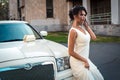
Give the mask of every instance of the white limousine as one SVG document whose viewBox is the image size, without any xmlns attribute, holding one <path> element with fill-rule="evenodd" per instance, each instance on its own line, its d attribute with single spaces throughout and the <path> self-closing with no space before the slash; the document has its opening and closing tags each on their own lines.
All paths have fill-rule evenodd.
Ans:
<svg viewBox="0 0 120 80">
<path fill-rule="evenodd" d="M 47 34 L 47 32 L 43 31 L 40 32 L 40 34 L 36 32 L 36 31 L 33 27 L 28 24 L 28 22 L 22 21 L 0 21 L 0 80 L 72 80 L 72 73 L 70 68 L 68 50 L 67 52 L 67 47 L 52 41 L 44 39 L 42 36 L 46 36 Z"/>
</svg>

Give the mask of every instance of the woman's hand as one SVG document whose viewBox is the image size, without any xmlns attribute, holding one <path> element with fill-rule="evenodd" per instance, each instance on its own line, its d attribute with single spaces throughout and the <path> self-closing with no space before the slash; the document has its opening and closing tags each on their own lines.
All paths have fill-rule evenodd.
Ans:
<svg viewBox="0 0 120 80">
<path fill-rule="evenodd" d="M 88 28 L 89 25 L 87 21 L 85 20 L 83 24 L 85 27 L 86 28 Z"/>
<path fill-rule="evenodd" d="M 84 24 L 84 26 L 90 35 L 92 40 L 96 40 L 96 35 L 95 34 L 89 26 L 88 22 L 85 20 L 83 26 Z"/>
<path fill-rule="evenodd" d="M 89 67 L 90 67 L 88 62 L 85 62 L 85 66 L 84 64 L 85 68 L 87 68 L 89 71 Z"/>
</svg>

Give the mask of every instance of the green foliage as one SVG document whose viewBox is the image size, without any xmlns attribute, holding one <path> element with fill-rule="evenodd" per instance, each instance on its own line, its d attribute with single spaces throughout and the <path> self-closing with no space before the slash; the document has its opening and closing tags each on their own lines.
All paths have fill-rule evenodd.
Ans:
<svg viewBox="0 0 120 80">
<path fill-rule="evenodd" d="M 60 43 L 67 43 L 68 37 L 68 32 L 51 32 L 47 34 L 49 35 L 48 36 L 44 38 L 46 39 L 54 41 Z M 93 41 L 92 39 L 91 42 L 120 42 L 120 37 L 116 37 L 106 36 L 97 36 L 97 40 Z"/>
<path fill-rule="evenodd" d="M 48 33 L 48 36 L 44 38 L 46 39 L 54 41 L 60 43 L 67 43 L 68 33 L 66 32 L 50 32 L 52 33 Z"/>
<path fill-rule="evenodd" d="M 120 37 L 115 37 L 111 36 L 113 37 L 107 36 L 97 36 L 97 40 L 93 41 L 93 40 L 90 42 L 120 42 Z"/>
<path fill-rule="evenodd" d="M 0 0 L 0 20 L 4 20 L 8 19 L 8 0 Z"/>
</svg>

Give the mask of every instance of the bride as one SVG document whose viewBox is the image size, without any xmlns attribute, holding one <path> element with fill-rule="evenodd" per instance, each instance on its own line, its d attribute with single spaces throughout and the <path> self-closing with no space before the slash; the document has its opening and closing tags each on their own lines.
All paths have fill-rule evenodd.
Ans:
<svg viewBox="0 0 120 80">
<path fill-rule="evenodd" d="M 72 25 L 70 31 L 69 29 L 68 44 L 68 50 L 70 57 L 70 63 L 73 74 L 75 80 L 104 80 L 104 79 L 100 72 L 97 68 L 91 61 L 89 58 L 89 49 L 90 39 L 94 40 L 96 39 L 96 35 L 94 33 L 88 25 L 86 19 L 87 12 L 85 8 L 82 6 L 76 6 L 72 8 L 69 13 L 69 16 L 72 22 Z"/>
</svg>

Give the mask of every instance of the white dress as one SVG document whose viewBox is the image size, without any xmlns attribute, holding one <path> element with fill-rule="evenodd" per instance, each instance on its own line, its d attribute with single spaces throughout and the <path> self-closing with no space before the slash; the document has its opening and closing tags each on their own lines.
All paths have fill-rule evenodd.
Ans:
<svg viewBox="0 0 120 80">
<path fill-rule="evenodd" d="M 77 32 L 77 36 L 74 46 L 74 51 L 80 55 L 81 56 L 87 59 L 89 63 L 90 67 L 88 71 L 88 69 L 84 67 L 84 62 L 81 61 L 76 59 L 75 58 L 71 56 L 70 59 L 70 63 L 74 78 L 74 80 L 104 80 L 103 76 L 101 74 L 97 68 L 91 61 L 89 58 L 89 50 L 90 36 L 88 32 L 84 29 L 86 33 L 87 34 L 85 34 L 79 30 L 75 28 L 71 28 L 70 31 L 73 29 Z"/>
</svg>

